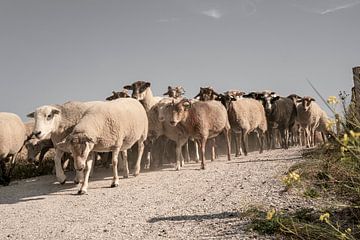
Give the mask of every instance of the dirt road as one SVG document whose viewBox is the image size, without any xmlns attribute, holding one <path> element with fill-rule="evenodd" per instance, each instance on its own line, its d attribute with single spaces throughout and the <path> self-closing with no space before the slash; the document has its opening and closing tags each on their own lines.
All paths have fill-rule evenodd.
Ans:
<svg viewBox="0 0 360 240">
<path fill-rule="evenodd" d="M 200 164 L 191 163 L 178 172 L 171 167 L 156 171 L 143 173 L 139 176 L 120 180 L 119 188 L 109 188 L 111 181 L 111 169 L 96 169 L 94 176 L 90 183 L 88 195 L 76 196 L 77 186 L 69 182 L 64 185 L 56 184 L 54 176 L 46 176 L 14 182 L 10 187 L 0 187 L 0 239 L 158 239 L 252 239 L 257 237 L 253 234 L 244 232 L 244 222 L 238 216 L 238 212 L 244 210 L 251 205 L 272 206 L 279 208 L 292 208 L 304 203 L 304 199 L 285 193 L 280 193 L 283 188 L 280 178 L 291 165 L 301 160 L 301 148 L 294 148 L 287 150 L 267 151 L 263 154 L 253 153 L 246 157 L 236 158 L 229 162 L 222 158 L 213 162 L 207 161 L 207 170 L 199 170 Z"/>
</svg>

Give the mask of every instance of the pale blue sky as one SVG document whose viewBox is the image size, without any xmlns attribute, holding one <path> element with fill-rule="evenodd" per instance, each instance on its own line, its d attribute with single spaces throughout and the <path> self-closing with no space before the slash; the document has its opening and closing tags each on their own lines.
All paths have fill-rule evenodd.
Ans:
<svg viewBox="0 0 360 240">
<path fill-rule="evenodd" d="M 151 81 L 154 94 L 161 95 L 169 85 L 183 85 L 189 97 L 193 97 L 201 86 L 211 85 L 219 91 L 238 89 L 246 91 L 270 89 L 286 96 L 291 93 L 316 96 L 306 81 L 307 77 L 326 96 L 337 94 L 339 90 L 349 90 L 352 85 L 352 67 L 360 64 L 360 0 L 136 0 L 0 0 L 0 111 L 15 112 L 25 119 L 25 115 L 41 105 L 64 102 L 70 100 L 96 100 L 103 99 L 123 86 L 136 80 Z"/>
</svg>

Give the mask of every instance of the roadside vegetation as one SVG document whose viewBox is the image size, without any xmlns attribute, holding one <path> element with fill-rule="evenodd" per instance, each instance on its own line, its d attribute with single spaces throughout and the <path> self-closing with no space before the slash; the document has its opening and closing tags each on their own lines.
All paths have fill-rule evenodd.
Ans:
<svg viewBox="0 0 360 240">
<path fill-rule="evenodd" d="M 360 239 L 360 125 L 354 113 L 352 105 L 348 103 L 348 94 L 340 92 L 339 97 L 332 96 L 327 99 L 327 104 L 334 114 L 334 119 L 329 120 L 327 128 L 331 132 L 329 141 L 318 147 L 304 151 L 303 155 L 306 160 L 292 167 L 283 178 L 284 192 L 291 191 L 301 194 L 304 198 L 325 199 L 332 204 L 324 204 L 321 209 L 303 208 L 292 211 L 286 211 L 279 209 L 266 209 L 252 208 L 241 214 L 245 218 L 250 219 L 248 229 L 265 235 L 269 234 L 294 239 Z"/>
</svg>

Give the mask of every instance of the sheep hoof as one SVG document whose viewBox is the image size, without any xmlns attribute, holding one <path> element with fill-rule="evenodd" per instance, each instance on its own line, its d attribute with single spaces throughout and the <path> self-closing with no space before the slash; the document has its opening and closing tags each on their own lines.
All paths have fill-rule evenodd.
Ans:
<svg viewBox="0 0 360 240">
<path fill-rule="evenodd" d="M 61 185 L 64 185 L 66 182 L 66 178 L 64 181 L 60 182 Z"/>
<path fill-rule="evenodd" d="M 80 182 L 79 180 L 75 179 L 74 178 L 74 183 L 77 184 L 81 183 Z"/>
<path fill-rule="evenodd" d="M 127 175 L 122 176 L 126 179 L 130 177 Z"/>
<path fill-rule="evenodd" d="M 119 186 L 119 184 L 117 183 L 112 183 L 111 186 L 111 188 L 114 188 Z"/>
<path fill-rule="evenodd" d="M 79 195 L 83 195 L 87 193 L 88 192 L 84 190 L 80 190 L 76 193 Z"/>
<path fill-rule="evenodd" d="M 201 170 L 205 170 L 205 165 L 201 165 L 201 169 L 200 167 Z"/>
</svg>

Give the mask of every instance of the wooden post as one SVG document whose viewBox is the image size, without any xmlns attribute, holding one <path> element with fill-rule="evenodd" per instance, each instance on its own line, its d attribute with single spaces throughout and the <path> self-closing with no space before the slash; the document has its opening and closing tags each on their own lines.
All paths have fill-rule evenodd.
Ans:
<svg viewBox="0 0 360 240">
<path fill-rule="evenodd" d="M 360 85 L 360 66 L 358 66 L 353 68 L 353 76 L 354 86 L 352 90 L 351 106 L 352 114 L 355 119 L 352 119 L 352 121 L 356 124 L 355 128 L 360 129 Z"/>
</svg>

